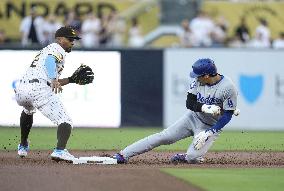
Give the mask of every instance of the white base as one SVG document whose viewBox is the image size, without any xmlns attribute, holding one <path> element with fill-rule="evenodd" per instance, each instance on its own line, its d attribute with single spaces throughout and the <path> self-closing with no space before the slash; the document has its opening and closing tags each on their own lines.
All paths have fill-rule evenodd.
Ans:
<svg viewBox="0 0 284 191">
<path fill-rule="evenodd" d="M 110 157 L 102 157 L 96 156 L 93 156 L 89 157 L 81 157 L 73 159 L 73 164 L 95 164 L 110 165 L 117 164 L 117 159 L 114 159 Z"/>
</svg>

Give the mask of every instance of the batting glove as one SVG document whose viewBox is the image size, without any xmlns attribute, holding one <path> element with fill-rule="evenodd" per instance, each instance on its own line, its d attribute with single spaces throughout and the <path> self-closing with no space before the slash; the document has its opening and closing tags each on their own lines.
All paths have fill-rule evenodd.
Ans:
<svg viewBox="0 0 284 191">
<path fill-rule="evenodd" d="M 193 141 L 194 149 L 196 150 L 200 150 L 205 144 L 209 137 L 213 135 L 215 133 L 211 130 L 207 130 L 203 131 L 198 134 L 194 137 L 194 143 Z"/>
<path fill-rule="evenodd" d="M 240 109 L 237 109 L 237 107 L 234 111 L 234 115 L 236 116 L 240 115 Z"/>
<path fill-rule="evenodd" d="M 215 115 L 219 115 L 221 111 L 221 108 L 219 106 L 215 105 L 211 105 L 203 104 L 201 108 L 202 112 L 214 115 L 215 117 Z"/>
</svg>

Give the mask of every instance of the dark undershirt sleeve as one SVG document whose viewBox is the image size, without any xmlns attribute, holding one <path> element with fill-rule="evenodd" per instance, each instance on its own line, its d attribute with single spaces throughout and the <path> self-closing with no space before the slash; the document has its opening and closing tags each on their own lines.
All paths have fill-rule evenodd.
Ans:
<svg viewBox="0 0 284 191">
<path fill-rule="evenodd" d="M 191 93 L 188 93 L 187 96 L 186 105 L 187 109 L 189 109 L 195 112 L 201 112 L 201 108 L 203 104 L 198 102 L 197 101 L 197 96 Z"/>
</svg>

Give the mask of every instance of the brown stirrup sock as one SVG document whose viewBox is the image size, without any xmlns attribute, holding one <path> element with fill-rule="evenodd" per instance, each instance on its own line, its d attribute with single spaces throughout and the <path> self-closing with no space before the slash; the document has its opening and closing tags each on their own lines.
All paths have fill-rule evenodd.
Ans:
<svg viewBox="0 0 284 191">
<path fill-rule="evenodd" d="M 30 131 L 31 128 L 33 123 L 33 115 L 30 115 L 26 114 L 23 110 L 20 117 L 21 136 L 21 145 L 24 146 L 28 146 L 28 138 Z"/>
<path fill-rule="evenodd" d="M 57 133 L 57 140 L 58 140 L 56 149 L 62 150 L 65 149 L 66 145 L 71 133 L 72 127 L 70 124 L 66 123 L 62 123 L 58 126 Z"/>
</svg>

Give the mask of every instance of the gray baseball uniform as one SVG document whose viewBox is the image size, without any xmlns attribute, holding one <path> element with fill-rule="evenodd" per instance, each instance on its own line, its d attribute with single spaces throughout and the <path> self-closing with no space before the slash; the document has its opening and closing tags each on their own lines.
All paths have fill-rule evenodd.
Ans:
<svg viewBox="0 0 284 191">
<path fill-rule="evenodd" d="M 201 112 L 194 112 L 189 110 L 178 120 L 172 125 L 165 129 L 161 132 L 151 135 L 136 142 L 127 147 L 120 152 L 127 160 L 131 157 L 151 150 L 158 146 L 163 145 L 171 144 L 187 137 L 196 135 L 201 132 L 213 126 L 218 121 L 222 114 L 218 116 L 215 116 Z M 237 92 L 236 88 L 232 82 L 229 78 L 225 76 L 221 76 L 221 80 L 215 84 L 209 86 L 207 85 L 201 85 L 195 78 L 190 85 L 188 92 L 197 96 L 197 100 L 198 102 L 210 105 L 217 105 L 224 110 L 235 110 L 237 103 Z M 204 155 L 209 149 L 220 133 L 216 133 L 208 139 L 203 147 L 199 150 L 195 150 L 193 144 L 190 145 L 187 151 L 187 160 L 193 160 Z"/>
<path fill-rule="evenodd" d="M 45 61 L 48 55 L 53 55 L 56 59 L 56 68 L 57 80 L 61 74 L 64 67 L 64 61 L 66 53 L 64 49 L 57 43 L 53 43 L 41 50 L 32 63 L 20 81 L 19 85 L 15 88 L 16 96 L 16 100 L 19 105 L 23 106 L 25 114 L 30 114 L 35 113 L 36 109 L 40 110 L 41 113 L 48 118 L 54 123 L 58 125 L 65 122 L 72 126 L 72 121 L 65 109 L 61 101 L 57 95 L 53 92 L 50 86 L 51 80 L 48 76 L 46 67 L 45 66 Z"/>
</svg>

